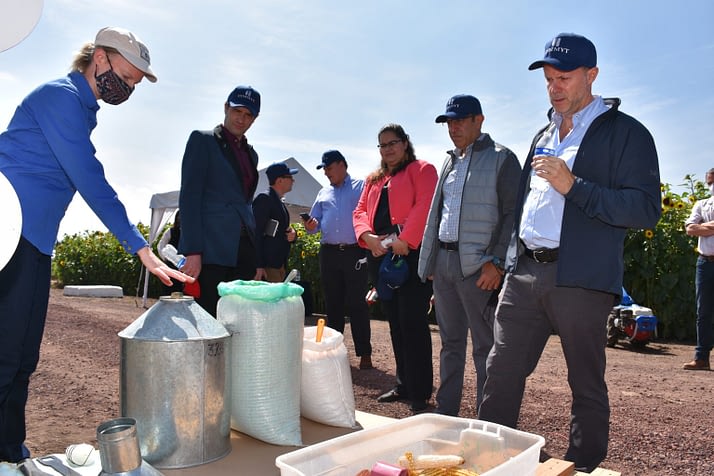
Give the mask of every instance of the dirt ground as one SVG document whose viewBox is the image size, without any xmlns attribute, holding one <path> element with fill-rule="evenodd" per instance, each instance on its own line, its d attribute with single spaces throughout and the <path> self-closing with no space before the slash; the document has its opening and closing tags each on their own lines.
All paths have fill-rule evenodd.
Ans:
<svg viewBox="0 0 714 476">
<path fill-rule="evenodd" d="M 607 349 L 608 363 L 607 377 L 612 411 L 609 454 L 602 467 L 629 475 L 699 475 L 714 474 L 714 435 L 712 414 L 714 397 L 714 372 L 686 372 L 681 370 L 682 363 L 691 359 L 694 346 L 670 342 L 653 342 L 643 350 L 633 349 L 626 344 Z M 28 427 L 27 445 L 35 456 L 64 451 L 68 444 L 86 442 L 96 445 L 96 428 L 102 422 L 119 416 L 119 331 L 145 312 L 139 299 L 128 297 L 119 299 L 64 297 L 61 290 L 52 289 L 40 364 L 32 379 L 27 413 Z M 536 370 L 528 382 L 519 427 L 525 431 L 542 435 L 546 440 L 545 450 L 554 457 L 562 457 L 567 446 L 570 398 L 565 369 L 558 338 L 554 336 L 550 341 Z M 375 370 L 358 370 L 349 335 L 345 340 L 351 356 L 352 373 L 357 409 L 391 417 L 404 417 L 411 414 L 407 403 L 379 404 L 374 399 L 394 384 L 394 368 L 387 322 L 372 321 L 373 359 Z M 467 379 L 460 416 L 475 418 L 474 373 L 472 362 L 467 369 Z M 432 331 L 435 378 L 438 387 L 438 358 L 440 345 L 438 330 L 435 326 Z"/>
</svg>

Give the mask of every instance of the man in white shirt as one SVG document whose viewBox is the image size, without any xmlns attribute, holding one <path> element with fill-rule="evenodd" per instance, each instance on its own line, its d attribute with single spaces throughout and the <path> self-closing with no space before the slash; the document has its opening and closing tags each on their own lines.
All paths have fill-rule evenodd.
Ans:
<svg viewBox="0 0 714 476">
<path fill-rule="evenodd" d="M 687 235 L 698 237 L 698 244 L 699 256 L 697 260 L 695 280 L 697 313 L 697 341 L 694 360 L 683 365 L 683 369 L 688 370 L 710 370 L 710 353 L 714 345 L 714 200 L 714 168 L 708 170 L 705 176 L 705 180 L 711 195 L 708 199 L 700 200 L 695 203 L 690 216 L 685 223 Z"/>
<path fill-rule="evenodd" d="M 564 32 L 545 44 L 545 58 L 531 64 L 530 69 L 542 68 L 552 109 L 549 113 L 550 123 L 536 135 L 524 166 L 515 209 L 515 228 L 506 257 L 506 275 L 494 321 L 494 345 L 487 359 L 487 378 L 478 418 L 513 427 L 517 425 L 526 379 L 534 369 L 551 334 L 558 333 L 568 369 L 567 379 L 572 395 L 569 443 L 564 459 L 574 462 L 577 471 L 592 472 L 607 455 L 610 409 L 605 375 L 606 321 L 612 306 L 619 301 L 622 290 L 624 238 L 628 228 L 653 228 L 661 215 L 659 166 L 654 141 L 645 127 L 633 118 L 618 110 L 620 99 L 606 99 L 592 94 L 592 86 L 599 72 L 595 47 L 591 41 L 579 35 Z"/>
</svg>

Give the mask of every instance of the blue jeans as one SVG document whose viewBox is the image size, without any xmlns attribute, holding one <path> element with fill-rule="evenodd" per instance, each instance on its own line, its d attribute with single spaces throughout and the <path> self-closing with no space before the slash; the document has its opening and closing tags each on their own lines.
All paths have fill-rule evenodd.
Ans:
<svg viewBox="0 0 714 476">
<path fill-rule="evenodd" d="M 696 292 L 697 318 L 697 344 L 695 350 L 695 359 L 708 361 L 710 357 L 710 353 L 714 345 L 714 261 L 707 261 L 703 257 L 699 257 L 697 261 L 695 278 Z"/>
</svg>

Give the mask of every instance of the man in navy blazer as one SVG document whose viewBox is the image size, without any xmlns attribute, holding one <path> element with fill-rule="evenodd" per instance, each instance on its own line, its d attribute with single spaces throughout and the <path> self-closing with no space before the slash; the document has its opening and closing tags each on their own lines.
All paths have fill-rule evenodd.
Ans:
<svg viewBox="0 0 714 476">
<path fill-rule="evenodd" d="M 255 222 L 251 205 L 258 181 L 257 163 L 258 155 L 248 142 L 245 133 L 252 125 L 260 111 L 260 94 L 250 86 L 238 86 L 230 94 L 224 105 L 224 120 L 222 124 L 209 131 L 193 131 L 188 140 L 183 158 L 179 207 L 181 211 L 181 234 L 178 251 L 187 257 L 181 271 L 198 279 L 201 291 L 197 302 L 215 317 L 218 298 L 217 284 L 238 279 L 251 280 L 255 275 Z"/>
<path fill-rule="evenodd" d="M 265 170 L 269 183 L 269 190 L 256 196 L 253 203 L 253 210 L 256 222 L 256 280 L 265 280 L 271 282 L 282 282 L 285 278 L 288 258 L 290 251 L 290 245 L 297 237 L 296 231 L 291 227 L 289 213 L 283 202 L 284 195 L 292 190 L 294 179 L 294 175 L 298 173 L 298 169 L 291 169 L 284 163 L 274 163 Z"/>
</svg>

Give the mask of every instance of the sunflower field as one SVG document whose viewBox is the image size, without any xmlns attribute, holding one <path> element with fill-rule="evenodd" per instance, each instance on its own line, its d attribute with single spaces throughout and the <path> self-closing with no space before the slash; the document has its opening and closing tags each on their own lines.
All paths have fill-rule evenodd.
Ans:
<svg viewBox="0 0 714 476">
<path fill-rule="evenodd" d="M 695 179 L 693 175 L 687 175 L 679 187 L 685 190 L 680 193 L 675 192 L 670 184 L 661 184 L 662 200 L 662 216 L 654 229 L 638 230 L 630 230 L 627 235 L 624 248 L 624 286 L 637 304 L 651 308 L 658 319 L 658 337 L 679 340 L 690 340 L 696 337 L 696 314 L 694 278 L 697 255 L 697 240 L 685 234 L 684 223 L 689 216 L 693 205 L 699 199 L 707 198 L 709 194 L 703 182 Z"/>
</svg>

